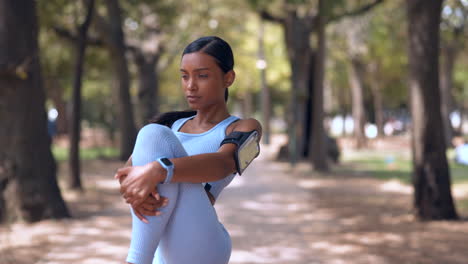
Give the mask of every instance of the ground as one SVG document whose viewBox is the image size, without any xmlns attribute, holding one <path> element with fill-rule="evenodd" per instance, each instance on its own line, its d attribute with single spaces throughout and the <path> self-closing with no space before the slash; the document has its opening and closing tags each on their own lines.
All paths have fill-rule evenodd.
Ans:
<svg viewBox="0 0 468 264">
<path fill-rule="evenodd" d="M 378 180 L 359 173 L 348 173 L 337 171 L 325 174 L 313 173 L 305 162 L 292 169 L 288 163 L 271 161 L 278 144 L 263 148 L 261 157 L 241 176 L 237 178 L 221 195 L 215 206 L 221 221 L 232 236 L 233 248 L 230 264 L 268 263 L 272 264 L 289 263 L 293 264 L 330 263 L 467 263 L 468 224 L 465 220 L 455 221 L 421 222 L 413 218 L 411 187 L 394 180 Z M 113 172 L 123 163 L 109 160 L 94 160 L 83 163 L 83 173 L 86 189 L 85 193 L 63 192 L 73 216 L 72 219 L 57 221 L 50 220 L 32 224 L 17 223 L 0 228 L 0 264 L 51 264 L 74 263 L 79 264 L 124 263 L 130 235 L 130 220 L 128 208 L 119 196 L 117 182 L 112 179 Z M 60 174 L 66 173 L 62 166 Z"/>
</svg>

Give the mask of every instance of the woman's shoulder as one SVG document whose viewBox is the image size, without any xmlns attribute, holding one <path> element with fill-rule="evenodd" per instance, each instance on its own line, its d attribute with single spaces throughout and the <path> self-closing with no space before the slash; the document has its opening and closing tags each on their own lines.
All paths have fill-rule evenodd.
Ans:
<svg viewBox="0 0 468 264">
<path fill-rule="evenodd" d="M 236 131 L 249 132 L 253 130 L 256 130 L 260 135 L 262 130 L 261 124 L 259 121 L 254 118 L 247 118 L 245 119 L 240 119 L 235 122 L 232 123 L 226 130 L 226 134 L 230 134 L 232 132 Z"/>
</svg>

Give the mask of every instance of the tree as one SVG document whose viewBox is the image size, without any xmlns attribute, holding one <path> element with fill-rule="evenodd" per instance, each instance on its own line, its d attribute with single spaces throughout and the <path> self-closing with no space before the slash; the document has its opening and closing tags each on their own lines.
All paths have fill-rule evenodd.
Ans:
<svg viewBox="0 0 468 264">
<path fill-rule="evenodd" d="M 324 87 L 326 47 L 326 27 L 325 23 L 327 10 L 325 0 L 319 0 L 318 6 L 317 29 L 317 44 L 314 69 L 314 80 L 312 94 L 313 92 L 312 101 L 313 102 L 312 109 L 312 122 L 311 126 L 313 133 L 310 142 L 309 150 L 313 150 L 315 151 L 309 154 L 315 169 L 319 171 L 328 171 L 327 154 L 327 136 L 325 132 L 323 123 L 324 113 L 324 107 L 323 103 L 324 93 Z"/>
<path fill-rule="evenodd" d="M 450 185 L 451 185 L 450 175 L 445 150 L 444 130 L 439 128 L 443 126 L 440 108 L 440 96 L 438 70 L 439 64 L 439 29 L 442 0 L 425 1 L 421 0 L 407 0 L 408 31 L 409 45 L 408 51 L 409 63 L 409 82 L 412 123 L 413 182 L 414 188 L 414 204 L 417 216 L 422 220 L 443 219 L 456 219 L 457 215 L 452 198 Z"/>
<path fill-rule="evenodd" d="M 150 118 L 159 113 L 160 109 L 160 86 L 159 82 L 162 69 L 166 68 L 173 58 L 176 52 L 170 49 L 177 49 L 177 55 L 180 51 L 180 47 L 176 44 L 180 43 L 181 36 L 171 33 L 178 30 L 176 20 L 181 9 L 176 2 L 165 2 L 140 0 L 136 4 L 132 3 L 133 6 L 127 5 L 123 5 L 126 11 L 125 24 L 126 47 L 134 61 L 137 71 L 138 86 L 136 111 L 137 115 L 136 121 L 140 125 L 144 125 Z M 169 55 L 163 58 L 164 54 Z"/>
<path fill-rule="evenodd" d="M 254 6 L 258 9 L 263 19 L 278 23 L 284 28 L 285 40 L 292 74 L 291 79 L 292 88 L 289 106 L 290 104 L 289 133 L 289 155 L 293 164 L 306 153 L 313 153 L 307 149 L 313 144 L 305 144 L 309 139 L 310 135 L 307 134 L 306 120 L 312 120 L 306 113 L 312 114 L 312 109 L 307 109 L 307 101 L 313 94 L 315 81 L 309 79 L 313 76 L 313 72 L 321 72 L 321 69 L 313 69 L 311 67 L 323 65 L 321 63 L 317 64 L 311 61 L 316 51 L 312 49 L 310 42 L 310 38 L 312 34 L 317 32 L 318 12 L 316 7 L 307 1 L 285 1 L 281 1 L 281 9 L 284 10 L 283 14 L 276 15 L 269 11 L 263 6 L 261 1 L 252 1 Z M 349 11 L 342 9 L 338 11 L 332 12 L 338 6 L 338 2 L 347 7 L 343 2 L 337 1 L 327 3 L 327 9 L 330 10 L 324 23 L 324 27 L 329 23 L 337 21 L 346 16 L 357 16 L 370 10 L 384 0 L 376 0 Z M 323 155 L 327 152 L 325 143 L 314 147 L 313 152 L 317 155 Z M 316 97 L 309 107 L 315 104 L 319 104 L 324 98 Z M 317 120 L 311 122 L 323 122 L 323 115 Z M 316 94 L 323 94 L 323 91 Z M 318 168 L 324 167 L 321 164 Z M 319 125 L 317 128 L 324 127 Z M 319 134 L 324 133 L 319 131 Z"/>
<path fill-rule="evenodd" d="M 354 136 L 356 140 L 356 147 L 360 148 L 364 147 L 366 143 L 365 126 L 367 120 L 365 108 L 365 78 L 367 71 L 367 67 L 365 61 L 365 56 L 368 52 L 366 41 L 367 34 L 370 16 L 362 16 L 348 19 L 349 22 L 344 24 L 346 28 L 345 34 L 347 38 L 348 47 L 348 51 L 350 59 L 349 68 L 349 77 L 352 101 L 352 113 L 354 124 Z"/>
<path fill-rule="evenodd" d="M 463 47 L 463 42 L 466 25 L 468 22 L 468 4 L 464 4 L 462 0 L 455 0 L 453 1 L 446 1 L 442 14 L 443 19 L 441 25 L 442 32 L 441 41 L 441 56 L 440 79 L 441 101 L 441 109 L 446 145 L 447 147 L 452 145 L 451 141 L 453 134 L 453 130 L 450 121 L 450 113 L 455 109 L 455 105 L 453 96 L 454 70 L 458 56 Z"/>
<path fill-rule="evenodd" d="M 69 160 L 70 174 L 67 183 L 69 188 L 80 190 L 82 189 L 80 174 L 80 168 L 79 149 L 81 126 L 81 90 L 85 53 L 87 45 L 87 40 L 88 30 L 91 23 L 91 19 L 93 15 L 94 5 L 94 0 L 87 0 L 85 2 L 87 13 L 84 21 L 77 29 L 77 40 L 75 43 L 76 52 L 75 65 L 75 74 L 73 84 L 73 88 L 71 104 L 70 121 L 70 134 L 69 139 L 70 143 L 69 156 Z"/>
<path fill-rule="evenodd" d="M 51 218 L 59 218 L 70 217 L 58 187 L 56 177 L 56 165 L 50 149 L 50 141 L 46 127 L 47 122 L 44 104 L 45 96 L 42 85 L 39 60 L 38 35 L 38 29 L 36 13 L 36 1 L 30 0 L 0 0 L 0 70 L 0 101 L 0 144 L 2 148 L 0 155 L 0 217 L 1 221 L 20 219 L 30 222 Z"/>
<path fill-rule="evenodd" d="M 126 57 L 126 49 L 124 33 L 122 27 L 122 15 L 121 8 L 118 1 L 114 0 L 105 0 L 107 12 L 107 19 L 100 16 L 96 15 L 94 20 L 96 29 L 108 49 L 114 70 L 114 77 L 118 98 L 118 119 L 120 134 L 120 160 L 126 160 L 131 155 L 137 132 L 134 120 L 133 111 L 129 90 L 130 86 L 130 79 L 128 67 L 128 61 Z"/>
</svg>

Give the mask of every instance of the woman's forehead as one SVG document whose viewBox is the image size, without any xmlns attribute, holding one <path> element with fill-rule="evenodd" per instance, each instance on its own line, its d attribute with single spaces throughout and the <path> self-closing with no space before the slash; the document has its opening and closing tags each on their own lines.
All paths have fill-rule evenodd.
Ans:
<svg viewBox="0 0 468 264">
<path fill-rule="evenodd" d="M 190 53 L 183 55 L 181 62 L 181 69 L 188 68 L 212 68 L 213 66 L 217 66 L 217 65 L 213 57 L 205 53 L 199 52 L 193 52 L 195 53 Z"/>
</svg>

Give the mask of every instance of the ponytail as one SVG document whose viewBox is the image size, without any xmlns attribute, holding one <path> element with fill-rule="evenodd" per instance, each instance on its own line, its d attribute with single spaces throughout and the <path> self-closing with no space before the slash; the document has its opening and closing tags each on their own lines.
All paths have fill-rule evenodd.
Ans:
<svg viewBox="0 0 468 264">
<path fill-rule="evenodd" d="M 197 112 L 195 111 L 188 110 L 184 111 L 180 111 L 168 112 L 156 115 L 147 121 L 150 123 L 154 123 L 162 125 L 167 126 L 171 128 L 174 122 L 179 119 L 193 116 L 197 114 Z"/>
</svg>

